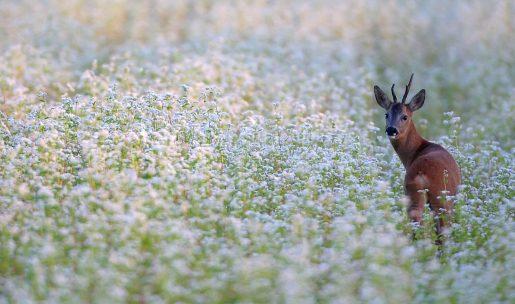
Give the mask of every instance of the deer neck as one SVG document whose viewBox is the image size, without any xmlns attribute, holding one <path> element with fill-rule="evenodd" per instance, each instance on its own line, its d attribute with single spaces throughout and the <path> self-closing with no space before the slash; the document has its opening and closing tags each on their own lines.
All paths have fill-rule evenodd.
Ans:
<svg viewBox="0 0 515 304">
<path fill-rule="evenodd" d="M 426 146 L 428 142 L 423 138 L 420 135 L 417 131 L 413 122 L 411 121 L 407 131 L 400 137 L 396 139 L 390 139 L 391 143 L 394 149 L 398 155 L 405 168 L 408 168 L 414 160 L 420 150 Z"/>
</svg>

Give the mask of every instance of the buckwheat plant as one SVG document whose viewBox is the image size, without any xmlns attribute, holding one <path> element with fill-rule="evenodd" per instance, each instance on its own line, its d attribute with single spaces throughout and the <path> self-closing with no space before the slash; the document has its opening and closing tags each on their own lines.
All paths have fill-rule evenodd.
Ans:
<svg viewBox="0 0 515 304">
<path fill-rule="evenodd" d="M 511 2 L 459 1 L 332 1 L 199 1 L 189 0 L 49 1 L 5 0 L 0 5 L 0 303 L 477 303 L 513 303 L 515 296 L 514 154 L 514 8 Z M 454 211 L 441 253 L 434 244 L 434 229 L 429 216 L 421 227 L 412 227 L 406 217 L 402 165 L 384 137 L 382 113 L 373 105 L 372 84 L 390 79 L 403 80 L 413 71 L 428 93 L 425 110 L 418 119 L 421 133 L 445 146 L 458 160 L 464 181 L 454 200 Z"/>
</svg>

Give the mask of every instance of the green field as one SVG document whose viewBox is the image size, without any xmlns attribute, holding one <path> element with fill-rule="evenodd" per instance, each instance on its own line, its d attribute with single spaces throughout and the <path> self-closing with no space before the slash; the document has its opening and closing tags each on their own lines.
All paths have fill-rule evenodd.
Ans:
<svg viewBox="0 0 515 304">
<path fill-rule="evenodd" d="M 134 0 L 98 1 L 72 0 L 20 1 L 0 0 L 0 303 L 440 303 L 513 303 L 515 299 L 515 17 L 513 1 L 388 1 L 288 0 L 280 1 Z M 404 169 L 384 133 L 384 112 L 373 99 L 374 83 L 387 90 L 394 81 L 400 89 L 415 72 L 412 92 L 427 89 L 425 107 L 414 114 L 415 123 L 423 136 L 448 148 L 462 168 L 463 184 L 454 199 L 455 211 L 443 251 L 439 257 L 429 210 L 421 227 L 409 224 L 403 187 Z"/>
</svg>

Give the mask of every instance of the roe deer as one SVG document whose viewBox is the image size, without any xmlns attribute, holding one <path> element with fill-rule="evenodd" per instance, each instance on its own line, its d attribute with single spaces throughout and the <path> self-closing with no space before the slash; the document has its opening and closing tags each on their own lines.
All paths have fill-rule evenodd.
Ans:
<svg viewBox="0 0 515 304">
<path fill-rule="evenodd" d="M 441 245 L 443 241 L 442 231 L 447 225 L 446 216 L 441 213 L 451 214 L 452 208 L 452 203 L 446 199 L 446 195 L 455 195 L 461 180 L 461 175 L 459 167 L 449 152 L 440 145 L 430 142 L 421 137 L 417 131 L 412 119 L 413 112 L 419 109 L 423 106 L 425 98 L 425 89 L 420 90 L 406 105 L 406 99 L 408 95 L 413 78 L 412 74 L 403 96 L 402 101 L 398 103 L 394 90 L 395 83 L 391 88 L 393 103 L 388 97 L 378 86 L 374 86 L 374 92 L 377 103 L 386 110 L 386 132 L 394 149 L 398 155 L 406 170 L 404 185 L 405 193 L 409 200 L 407 212 L 410 219 L 414 222 L 421 224 L 424 207 L 427 202 L 436 221 L 437 245 Z"/>
</svg>

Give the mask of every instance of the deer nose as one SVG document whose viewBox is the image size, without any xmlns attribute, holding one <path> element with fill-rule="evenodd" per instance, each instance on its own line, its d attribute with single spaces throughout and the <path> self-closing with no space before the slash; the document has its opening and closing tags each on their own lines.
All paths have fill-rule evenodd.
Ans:
<svg viewBox="0 0 515 304">
<path fill-rule="evenodd" d="M 387 127 L 386 130 L 387 135 L 390 136 L 396 136 L 398 134 L 398 130 L 394 127 Z"/>
</svg>

